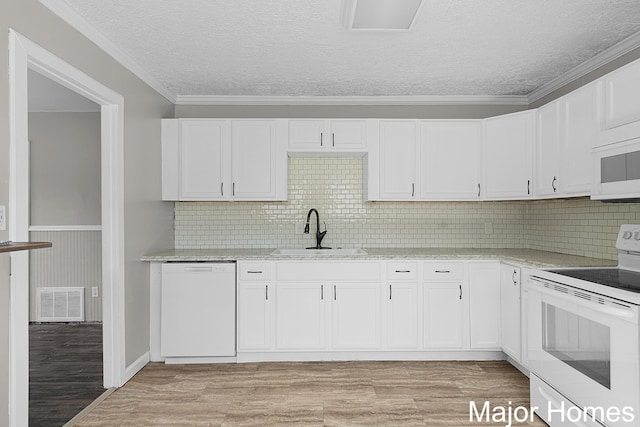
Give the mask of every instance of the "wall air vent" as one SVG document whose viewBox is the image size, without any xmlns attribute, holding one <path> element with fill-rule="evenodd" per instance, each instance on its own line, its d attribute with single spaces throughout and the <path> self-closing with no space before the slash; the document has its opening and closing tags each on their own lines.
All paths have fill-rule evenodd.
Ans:
<svg viewBox="0 0 640 427">
<path fill-rule="evenodd" d="M 84 310 L 84 287 L 42 287 L 36 289 L 36 321 L 43 322 L 60 322 L 81 321 L 85 321 Z"/>
</svg>

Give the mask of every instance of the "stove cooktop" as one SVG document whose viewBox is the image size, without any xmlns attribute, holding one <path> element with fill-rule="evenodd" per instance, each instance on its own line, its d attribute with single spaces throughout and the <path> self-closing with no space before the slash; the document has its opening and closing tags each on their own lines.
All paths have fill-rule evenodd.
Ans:
<svg viewBox="0 0 640 427">
<path fill-rule="evenodd" d="M 607 286 L 632 292 L 640 293 L 640 272 L 636 272 L 617 268 L 597 268 L 593 269 L 575 269 L 547 270 L 550 272 Z"/>
</svg>

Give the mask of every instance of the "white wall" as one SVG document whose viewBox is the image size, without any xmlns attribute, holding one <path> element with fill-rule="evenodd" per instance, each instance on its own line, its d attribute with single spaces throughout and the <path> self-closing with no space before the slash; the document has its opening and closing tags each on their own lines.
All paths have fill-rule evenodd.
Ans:
<svg viewBox="0 0 640 427">
<path fill-rule="evenodd" d="M 52 13 L 36 0 L 0 0 L 0 45 L 3 52 L 0 56 L 0 204 L 9 205 L 9 132 L 8 29 L 12 28 L 124 97 L 125 101 L 124 115 L 125 223 L 125 283 L 126 363 L 130 364 L 149 350 L 148 330 L 149 308 L 149 265 L 138 260 L 142 255 L 171 247 L 173 242 L 172 219 L 172 204 L 161 202 L 160 143 L 160 118 L 173 116 L 173 105 Z M 4 318 L 9 309 L 7 289 L 9 284 L 8 263 L 3 260 L 0 264 L 0 347 L 0 362 L 7 361 L 8 343 Z M 7 395 L 4 389 L 8 381 L 8 363 L 0 363 L 0 426 L 7 424 Z M 8 233 L 0 230 L 0 239 L 8 239 Z"/>
</svg>

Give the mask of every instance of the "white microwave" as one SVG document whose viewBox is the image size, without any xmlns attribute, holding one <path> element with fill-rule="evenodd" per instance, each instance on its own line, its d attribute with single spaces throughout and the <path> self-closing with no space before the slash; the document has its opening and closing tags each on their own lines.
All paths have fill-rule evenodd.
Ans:
<svg viewBox="0 0 640 427">
<path fill-rule="evenodd" d="M 591 198 L 606 201 L 640 201 L 640 138 L 635 138 L 630 140 L 593 149 L 594 178 Z"/>
</svg>

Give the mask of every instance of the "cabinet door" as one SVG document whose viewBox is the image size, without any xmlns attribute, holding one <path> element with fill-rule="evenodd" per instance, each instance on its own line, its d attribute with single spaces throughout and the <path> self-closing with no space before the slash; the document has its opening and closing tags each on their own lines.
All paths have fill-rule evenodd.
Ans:
<svg viewBox="0 0 640 427">
<path fill-rule="evenodd" d="M 332 285 L 332 296 L 333 300 L 332 315 L 333 349 L 376 349 L 380 347 L 380 295 L 379 284 L 343 283 Z"/>
<path fill-rule="evenodd" d="M 231 194 L 231 188 L 224 188 L 227 171 L 226 165 L 228 157 L 228 122 L 221 120 L 181 120 L 181 126 L 180 147 L 181 167 L 180 196 L 181 200 L 194 200 L 222 198 Z"/>
<path fill-rule="evenodd" d="M 247 121 L 241 120 L 231 122 L 231 169 L 232 179 L 230 192 L 233 198 L 244 199 L 267 199 L 276 197 L 276 122 L 272 120 L 253 120 Z"/>
<path fill-rule="evenodd" d="M 605 112 L 604 119 L 605 129 L 610 129 L 637 121 L 640 121 L 640 105 L 637 100 L 640 99 L 640 80 L 637 78 L 640 73 L 640 61 L 636 61 L 610 73 L 604 78 L 605 102 Z"/>
<path fill-rule="evenodd" d="M 521 310 L 520 299 L 520 268 L 511 266 L 506 264 L 501 266 L 501 338 L 503 351 L 520 363 L 521 357 L 521 321 L 520 314 Z"/>
<path fill-rule="evenodd" d="M 269 293 L 273 291 L 268 283 L 238 283 L 238 350 L 255 350 L 259 349 L 263 350 L 270 349 L 271 345 L 271 304 L 270 304 L 272 297 Z"/>
<path fill-rule="evenodd" d="M 289 149 L 299 149 L 318 150 L 326 147 L 329 142 L 325 133 L 325 120 L 289 120 Z"/>
<path fill-rule="evenodd" d="M 428 121 L 422 122 L 421 142 L 421 175 L 422 179 L 421 192 L 423 198 L 432 199 L 478 199 L 481 195 L 482 132 L 482 124 L 480 120 L 468 121 L 448 120 L 446 121 Z"/>
<path fill-rule="evenodd" d="M 544 106 L 538 109 L 536 113 L 537 134 L 536 153 L 536 194 L 539 196 L 551 196 L 559 194 L 559 188 L 560 184 L 559 180 L 560 156 L 560 101 L 555 101 Z"/>
<path fill-rule="evenodd" d="M 332 120 L 330 123 L 331 133 L 330 148 L 338 150 L 342 149 L 351 150 L 356 150 L 358 149 L 365 150 L 367 146 L 367 125 L 366 120 Z"/>
<path fill-rule="evenodd" d="M 326 309 L 325 300 L 328 290 L 326 286 L 320 283 L 277 283 L 276 288 L 276 341 L 278 350 L 325 350 L 325 335 Z"/>
<path fill-rule="evenodd" d="M 387 299 L 387 347 L 393 349 L 417 349 L 419 344 L 418 337 L 419 308 L 418 287 L 417 283 L 394 282 L 387 285 L 389 286 L 383 291 Z"/>
<path fill-rule="evenodd" d="M 486 177 L 485 182 L 487 198 L 500 199 L 516 199 L 529 198 L 532 193 L 532 152 L 535 129 L 534 125 L 535 111 L 528 111 L 487 119 L 485 123 L 485 165 Z"/>
<path fill-rule="evenodd" d="M 501 278 L 500 269 L 500 263 L 469 263 L 470 327 L 471 349 L 501 349 L 501 344 L 500 292 L 501 288 L 500 282 Z"/>
<path fill-rule="evenodd" d="M 424 286 L 424 344 L 425 348 L 439 349 L 459 349 L 463 348 L 463 314 L 462 285 L 457 283 L 426 283 Z"/>
<path fill-rule="evenodd" d="M 592 84 L 572 92 L 562 98 L 563 144 L 564 149 L 563 160 L 562 192 L 566 195 L 589 195 L 591 191 L 593 170 L 591 155 L 591 150 L 595 147 L 598 131 L 599 116 L 598 112 L 599 84 Z"/>
<path fill-rule="evenodd" d="M 380 199 L 390 199 L 409 200 L 416 197 L 416 164 L 417 130 L 416 121 L 410 120 L 379 120 L 379 150 L 380 164 L 379 173 Z"/>
</svg>

